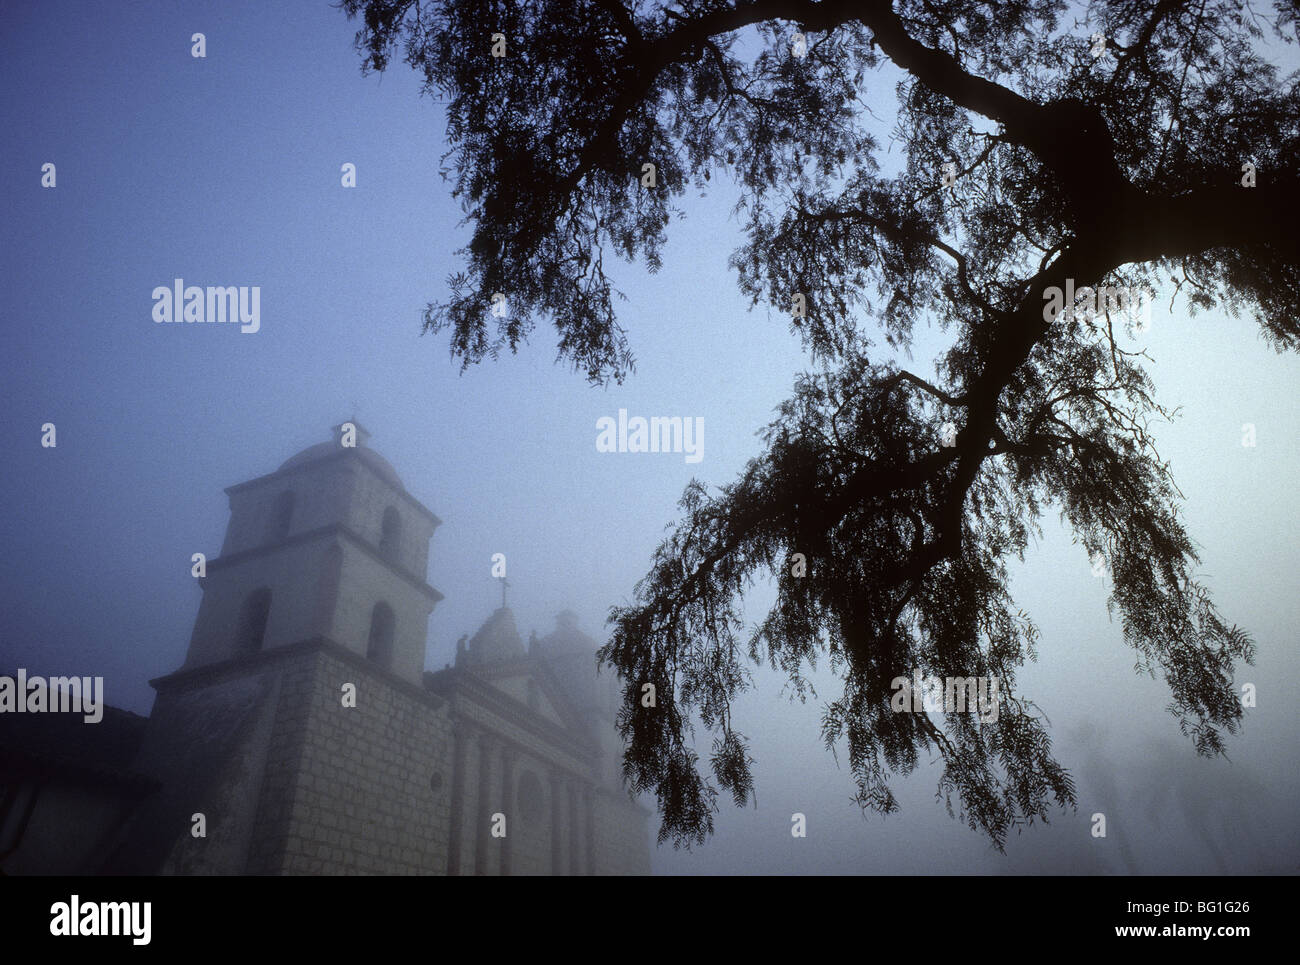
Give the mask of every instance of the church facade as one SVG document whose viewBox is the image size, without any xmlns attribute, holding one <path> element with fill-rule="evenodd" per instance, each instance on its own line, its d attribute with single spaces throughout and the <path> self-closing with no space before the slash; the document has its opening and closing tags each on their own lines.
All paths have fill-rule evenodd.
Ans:
<svg viewBox="0 0 1300 965">
<path fill-rule="evenodd" d="M 427 619 L 442 595 L 426 582 L 429 544 L 441 521 L 406 490 L 392 466 L 370 447 L 358 425 L 349 447 L 345 423 L 332 440 L 306 449 L 271 473 L 228 488 L 231 515 L 220 556 L 207 563 L 203 595 L 185 662 L 176 672 L 152 681 L 157 696 L 149 719 L 110 709 L 90 743 L 57 739 L 50 731 L 71 723 L 53 718 L 0 721 L 0 868 L 7 873 L 262 874 L 649 874 L 649 811 L 631 799 L 620 782 L 621 745 L 613 724 L 619 695 L 612 673 L 596 674 L 594 642 L 566 611 L 548 635 L 523 642 L 511 610 L 502 604 L 472 637 L 461 637 L 453 664 L 433 674 L 424 670 Z"/>
</svg>

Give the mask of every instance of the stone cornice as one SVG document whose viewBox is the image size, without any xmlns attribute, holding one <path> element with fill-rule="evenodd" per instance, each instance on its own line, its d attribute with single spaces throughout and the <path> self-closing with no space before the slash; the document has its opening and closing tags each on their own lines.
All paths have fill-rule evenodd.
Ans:
<svg viewBox="0 0 1300 965">
<path fill-rule="evenodd" d="M 342 523 L 334 523 L 297 534 L 282 540 L 219 557 L 207 563 L 208 570 L 215 571 L 250 560 L 271 555 L 281 550 L 322 538 L 343 537 L 362 550 L 373 559 L 393 572 L 435 604 L 444 598 L 442 594 L 411 572 L 385 559 L 372 544 L 354 530 Z"/>
<path fill-rule="evenodd" d="M 226 681 L 254 675 L 273 666 L 307 654 L 323 653 L 377 678 L 399 692 L 434 709 L 443 708 L 448 702 L 445 697 L 411 682 L 324 636 L 317 636 L 247 656 L 238 657 L 189 669 L 184 669 L 150 680 L 150 684 L 160 693 L 175 691 L 181 692 Z"/>
</svg>

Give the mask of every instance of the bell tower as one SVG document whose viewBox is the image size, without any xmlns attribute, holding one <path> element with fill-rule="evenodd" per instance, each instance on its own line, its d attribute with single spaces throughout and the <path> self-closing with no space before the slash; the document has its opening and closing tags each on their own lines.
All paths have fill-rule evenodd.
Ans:
<svg viewBox="0 0 1300 965">
<path fill-rule="evenodd" d="M 441 788 L 451 771 L 452 735 L 445 702 L 423 684 L 427 619 L 442 595 L 425 582 L 429 543 L 440 520 L 407 492 L 390 463 L 365 445 L 369 434 L 353 420 L 335 427 L 332 438 L 297 453 L 271 473 L 227 488 L 230 516 L 220 556 L 207 562 L 201 602 L 183 667 L 151 682 L 158 694 L 134 768 L 160 786 L 135 815 L 103 869 L 113 874 L 438 873 L 446 869 L 449 807 Z M 191 833 L 201 817 L 207 834 Z"/>
<path fill-rule="evenodd" d="M 430 539 L 441 520 L 407 492 L 392 466 L 366 444 L 370 434 L 354 420 L 335 426 L 332 440 L 313 445 L 284 462 L 275 472 L 226 488 L 231 513 L 220 557 L 208 562 L 201 603 L 183 670 L 251 656 L 317 637 L 332 641 L 418 686 L 423 673 L 428 616 L 442 595 L 425 581 Z"/>
</svg>

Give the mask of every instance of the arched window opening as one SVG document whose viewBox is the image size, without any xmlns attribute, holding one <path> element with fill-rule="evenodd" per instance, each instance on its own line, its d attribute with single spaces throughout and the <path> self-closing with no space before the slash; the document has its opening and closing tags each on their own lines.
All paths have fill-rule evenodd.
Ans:
<svg viewBox="0 0 1300 965">
<path fill-rule="evenodd" d="M 283 491 L 277 497 L 273 509 L 268 535 L 268 540 L 281 540 L 288 536 L 292 521 L 295 504 L 295 494 L 291 491 Z"/>
<path fill-rule="evenodd" d="M 381 538 L 379 546 L 381 557 L 390 562 L 395 563 L 399 560 L 401 521 L 398 512 L 391 506 L 385 510 L 382 523 Z"/>
<path fill-rule="evenodd" d="M 367 649 L 367 658 L 385 668 L 391 668 L 395 627 L 395 617 L 391 606 L 384 602 L 379 602 L 373 607 Z"/>
<path fill-rule="evenodd" d="M 245 601 L 241 614 L 236 649 L 237 655 L 250 655 L 260 652 L 263 646 L 269 615 L 272 594 L 270 588 L 262 587 L 249 594 Z"/>
</svg>

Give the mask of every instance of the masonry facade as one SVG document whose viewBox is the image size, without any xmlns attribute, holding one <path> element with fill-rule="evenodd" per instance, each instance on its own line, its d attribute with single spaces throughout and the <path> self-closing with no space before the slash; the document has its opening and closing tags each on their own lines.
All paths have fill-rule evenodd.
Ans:
<svg viewBox="0 0 1300 965">
<path fill-rule="evenodd" d="M 242 874 L 648 874 L 649 812 L 629 797 L 617 776 L 621 747 L 613 724 L 619 695 L 613 676 L 595 673 L 595 643 L 566 611 L 550 634 L 523 644 L 511 610 L 502 605 L 471 638 L 461 637 L 454 664 L 434 674 L 424 671 L 427 618 L 442 595 L 425 581 L 430 540 L 441 521 L 407 492 L 390 464 L 366 445 L 366 431 L 353 423 L 335 427 L 335 438 L 289 458 L 276 472 L 229 488 L 231 517 L 221 555 L 207 564 L 202 600 L 185 662 L 177 672 L 152 682 L 158 694 L 148 720 L 116 711 L 103 721 L 113 729 L 113 760 L 63 761 L 38 734 L 0 731 L 0 786 L 10 804 L 0 816 L 0 866 L 8 873 Z"/>
</svg>

